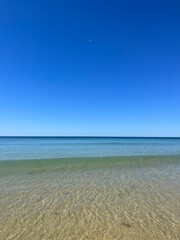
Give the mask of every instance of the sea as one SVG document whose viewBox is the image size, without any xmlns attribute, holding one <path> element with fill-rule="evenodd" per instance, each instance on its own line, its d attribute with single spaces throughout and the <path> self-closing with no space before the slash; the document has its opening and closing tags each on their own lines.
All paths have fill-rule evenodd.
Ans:
<svg viewBox="0 0 180 240">
<path fill-rule="evenodd" d="M 121 156 L 131 156 L 164 155 L 175 155 L 180 154 L 180 138 L 160 138 L 154 137 L 148 138 L 144 137 L 0 137 L 0 160 L 14 160 L 37 159 L 57 158 L 72 157 L 98 157 Z"/>
<path fill-rule="evenodd" d="M 25 240 L 110 240 L 180 240 L 180 138 L 134 138 L 126 137 L 0 137 L 0 239 Z"/>
</svg>

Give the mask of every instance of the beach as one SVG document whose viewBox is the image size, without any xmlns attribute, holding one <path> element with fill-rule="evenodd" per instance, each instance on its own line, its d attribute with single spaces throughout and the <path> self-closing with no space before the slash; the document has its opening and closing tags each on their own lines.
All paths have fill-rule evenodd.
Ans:
<svg viewBox="0 0 180 240">
<path fill-rule="evenodd" d="M 180 67 L 180 1 L 73 1 L 49 1 L 33 0 L 31 1 L 0 1 L 0 51 L 1 55 L 0 62 L 0 240 L 180 240 Z"/>
<path fill-rule="evenodd" d="M 180 215 L 179 211 L 180 197 L 180 155 L 171 155 L 167 156 L 159 155 L 157 156 L 133 156 L 86 158 L 85 157 L 32 160 L 0 161 L 0 233 L 1 239 L 90 239 L 94 240 L 99 239 L 180 239 Z"/>
</svg>

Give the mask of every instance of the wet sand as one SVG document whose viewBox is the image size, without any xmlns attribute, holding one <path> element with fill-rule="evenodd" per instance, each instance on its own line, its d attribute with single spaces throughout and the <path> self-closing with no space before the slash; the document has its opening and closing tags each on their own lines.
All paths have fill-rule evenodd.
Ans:
<svg viewBox="0 0 180 240">
<path fill-rule="evenodd" d="M 142 239 L 146 240 L 151 239 L 180 239 L 180 213 L 179 209 L 180 203 L 180 155 L 175 156 L 114 157 L 102 158 L 74 158 L 20 161 L 0 161 L 0 240 L 13 239 L 23 240 L 38 239 L 60 239 L 67 240 L 90 239 L 95 240 L 104 239 Z"/>
</svg>

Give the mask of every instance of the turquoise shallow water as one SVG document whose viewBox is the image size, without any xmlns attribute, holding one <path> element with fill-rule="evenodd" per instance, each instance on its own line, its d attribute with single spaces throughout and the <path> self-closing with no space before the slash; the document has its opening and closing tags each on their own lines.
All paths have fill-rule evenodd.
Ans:
<svg viewBox="0 0 180 240">
<path fill-rule="evenodd" d="M 171 155 L 180 154 L 180 138 L 124 138 L 102 137 L 7 137 L 0 137 L 0 160 L 39 159 L 52 158 L 75 157 L 95 157 L 118 156 L 127 156 L 150 155 Z"/>
<path fill-rule="evenodd" d="M 0 239 L 27 240 L 77 240 L 82 239 L 101 240 L 117 240 L 121 239 L 132 240 L 140 239 L 179 240 L 180 236 L 180 148 L 180 139 L 160 138 L 0 138 L 0 235 Z"/>
<path fill-rule="evenodd" d="M 124 239 L 129 240 L 144 239 L 148 240 L 157 239 L 168 240 L 180 240 L 180 214 L 179 210 L 180 202 L 180 155 L 157 155 L 155 156 L 138 156 L 87 158 L 66 158 L 41 160 L 11 161 L 0 161 L 0 239 L 29 240 L 33 239 L 38 240 L 77 240 L 82 239 L 101 240 L 115 240 Z"/>
</svg>

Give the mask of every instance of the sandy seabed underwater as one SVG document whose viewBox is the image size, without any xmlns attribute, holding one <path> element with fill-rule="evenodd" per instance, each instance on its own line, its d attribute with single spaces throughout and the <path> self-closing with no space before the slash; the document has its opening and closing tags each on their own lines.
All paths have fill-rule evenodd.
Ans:
<svg viewBox="0 0 180 240">
<path fill-rule="evenodd" d="M 180 155 L 171 155 L 163 156 L 98 157 L 82 158 L 84 157 L 38 160 L 0 161 L 0 239 L 34 240 L 57 239 L 68 240 L 89 239 L 93 240 L 140 239 L 180 239 Z"/>
</svg>

